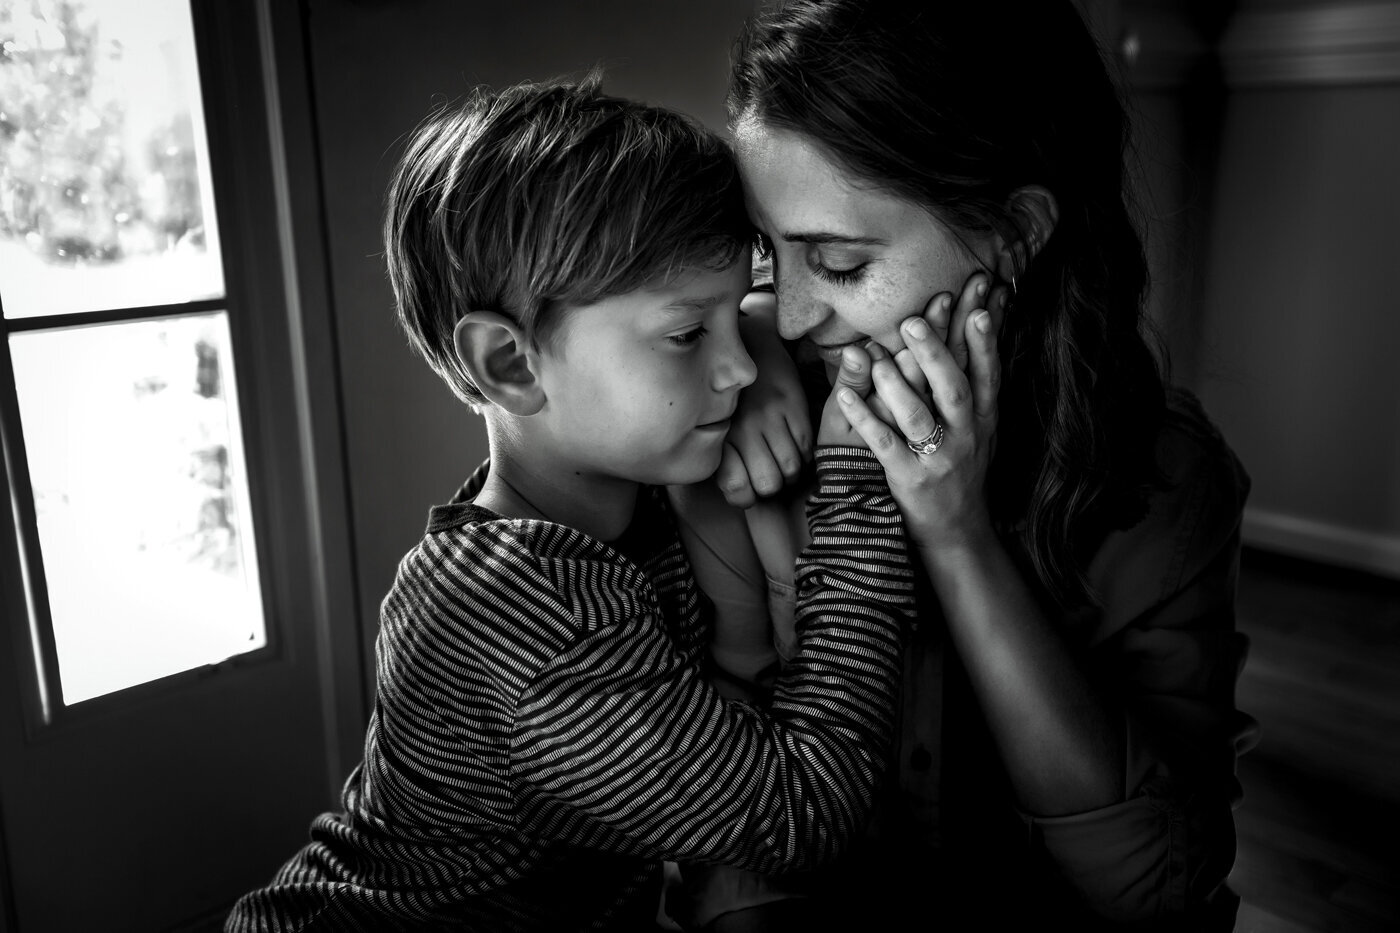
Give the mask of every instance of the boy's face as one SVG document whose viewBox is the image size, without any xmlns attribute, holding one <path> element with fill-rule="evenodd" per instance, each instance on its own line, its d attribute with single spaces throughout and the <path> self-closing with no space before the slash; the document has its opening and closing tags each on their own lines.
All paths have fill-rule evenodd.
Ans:
<svg viewBox="0 0 1400 933">
<path fill-rule="evenodd" d="M 757 372 L 741 341 L 738 329 L 739 304 L 750 286 L 750 262 L 747 252 L 724 272 L 685 271 L 673 281 L 606 299 L 568 312 L 547 349 L 541 351 L 539 373 L 547 403 L 531 418 L 532 442 L 548 445 L 552 469 L 568 469 L 580 475 L 660 485 L 694 483 L 709 477 L 717 468 L 740 390 L 752 383 Z"/>
</svg>

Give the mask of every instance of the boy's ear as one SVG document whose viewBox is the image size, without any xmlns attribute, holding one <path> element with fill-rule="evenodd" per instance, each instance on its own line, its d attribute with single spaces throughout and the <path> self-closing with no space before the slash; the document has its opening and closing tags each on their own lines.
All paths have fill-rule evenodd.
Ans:
<svg viewBox="0 0 1400 933">
<path fill-rule="evenodd" d="M 1028 185 L 1017 189 L 1010 195 L 1009 204 L 1012 227 L 1000 237 L 996 270 L 999 277 L 1007 281 L 1024 274 L 1035 256 L 1050 238 L 1058 222 L 1058 204 L 1052 192 L 1040 185 Z"/>
<path fill-rule="evenodd" d="M 534 358 L 519 326 L 506 316 L 495 312 L 477 311 L 464 315 L 454 327 L 454 348 L 459 360 L 486 398 L 507 412 L 522 416 L 535 414 L 544 404 L 545 396 L 535 369 Z"/>
</svg>

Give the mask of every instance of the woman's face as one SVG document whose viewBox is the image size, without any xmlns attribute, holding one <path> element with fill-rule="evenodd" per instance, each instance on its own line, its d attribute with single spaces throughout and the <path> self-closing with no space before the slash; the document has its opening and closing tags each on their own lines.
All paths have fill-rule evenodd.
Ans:
<svg viewBox="0 0 1400 933">
<path fill-rule="evenodd" d="M 744 120 L 734 134 L 750 217 L 772 246 L 780 332 L 785 339 L 807 339 L 829 366 L 839 365 L 841 347 L 873 338 L 893 352 L 904 346 L 898 330 L 901 320 L 922 313 L 933 296 L 946 290 L 957 297 L 970 273 L 992 267 L 992 238 L 962 241 L 919 204 L 872 186 L 849 174 L 800 133 L 766 127 L 755 120 Z"/>
</svg>

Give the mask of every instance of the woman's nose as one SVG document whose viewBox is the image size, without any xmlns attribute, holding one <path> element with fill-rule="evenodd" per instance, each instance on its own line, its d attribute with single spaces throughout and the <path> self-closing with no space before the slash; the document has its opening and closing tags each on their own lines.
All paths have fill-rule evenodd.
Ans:
<svg viewBox="0 0 1400 933">
<path fill-rule="evenodd" d="M 777 316 L 779 335 L 786 340 L 794 340 L 803 337 L 824 320 L 826 316 L 819 303 L 814 300 L 812 296 L 779 281 L 774 284 L 777 297 Z"/>
</svg>

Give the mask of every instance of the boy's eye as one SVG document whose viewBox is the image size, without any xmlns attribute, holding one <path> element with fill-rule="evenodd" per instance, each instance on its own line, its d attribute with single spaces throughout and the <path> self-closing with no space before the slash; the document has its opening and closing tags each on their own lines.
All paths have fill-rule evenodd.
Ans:
<svg viewBox="0 0 1400 933">
<path fill-rule="evenodd" d="M 705 326 L 701 325 L 680 334 L 667 336 L 667 339 L 677 346 L 688 346 L 696 343 L 702 339 L 708 332 Z"/>
</svg>

